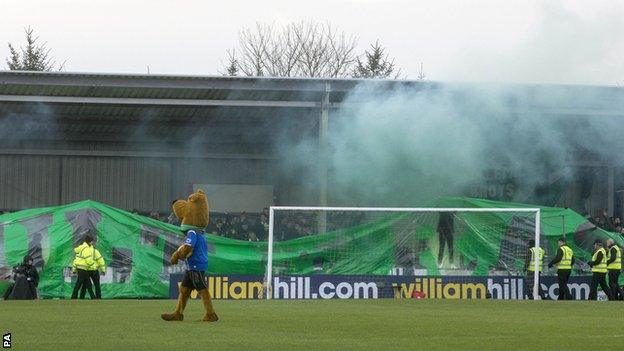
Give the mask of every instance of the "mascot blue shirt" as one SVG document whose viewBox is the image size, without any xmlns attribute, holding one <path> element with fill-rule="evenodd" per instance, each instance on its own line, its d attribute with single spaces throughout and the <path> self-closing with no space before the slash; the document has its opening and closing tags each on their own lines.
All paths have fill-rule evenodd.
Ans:
<svg viewBox="0 0 624 351">
<path fill-rule="evenodd" d="M 206 239 L 203 233 L 199 232 L 199 233 L 194 230 L 189 230 L 186 237 L 185 244 L 191 246 L 192 250 L 192 254 L 187 260 L 187 269 L 191 271 L 205 271 L 208 265 L 207 246 Z"/>
</svg>

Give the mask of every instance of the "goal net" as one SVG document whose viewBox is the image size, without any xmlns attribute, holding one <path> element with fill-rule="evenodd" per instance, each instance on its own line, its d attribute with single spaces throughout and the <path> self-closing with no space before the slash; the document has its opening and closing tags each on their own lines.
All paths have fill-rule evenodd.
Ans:
<svg viewBox="0 0 624 351">
<path fill-rule="evenodd" d="M 282 299 L 376 298 L 386 297 L 405 298 L 482 298 L 517 299 L 538 298 L 541 294 L 537 271 L 539 254 L 530 263 L 530 246 L 540 247 L 540 210 L 536 208 L 373 208 L 287 207 L 270 207 L 265 286 L 265 298 Z M 554 252 L 545 254 L 554 258 Z"/>
</svg>

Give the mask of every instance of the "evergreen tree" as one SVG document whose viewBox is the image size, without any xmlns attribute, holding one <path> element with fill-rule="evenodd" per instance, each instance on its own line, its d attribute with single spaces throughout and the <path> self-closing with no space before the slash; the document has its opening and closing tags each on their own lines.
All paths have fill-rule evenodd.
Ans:
<svg viewBox="0 0 624 351">
<path fill-rule="evenodd" d="M 395 72 L 396 66 L 395 68 L 394 58 L 389 59 L 386 49 L 382 47 L 378 40 L 372 45 L 370 51 L 366 50 L 363 56 L 357 58 L 355 67 L 354 67 L 352 75 L 355 78 L 388 78 L 392 76 L 392 78 L 398 78 L 400 74 L 400 69 Z"/>
<path fill-rule="evenodd" d="M 56 63 L 50 56 L 51 49 L 47 48 L 47 43 L 39 43 L 39 37 L 34 35 L 34 30 L 28 26 L 25 31 L 26 46 L 16 49 L 15 46 L 10 43 L 8 43 L 10 55 L 6 60 L 9 70 L 36 71 L 50 71 L 55 69 L 62 70 L 63 68 L 63 64 L 56 67 Z"/>
<path fill-rule="evenodd" d="M 236 57 L 236 52 L 233 50 L 227 52 L 227 58 L 228 62 L 224 72 L 223 75 L 230 76 L 237 76 L 239 72 L 239 65 L 238 60 Z"/>
</svg>

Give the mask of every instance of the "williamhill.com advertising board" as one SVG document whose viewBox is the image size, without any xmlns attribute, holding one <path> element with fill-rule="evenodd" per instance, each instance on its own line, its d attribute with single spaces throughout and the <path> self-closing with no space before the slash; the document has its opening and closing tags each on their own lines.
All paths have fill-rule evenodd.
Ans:
<svg viewBox="0 0 624 351">
<path fill-rule="evenodd" d="M 450 276 L 434 277 L 410 276 L 351 276 L 329 275 L 312 275 L 310 276 L 277 276 L 272 279 L 273 289 L 271 298 L 278 299 L 364 299 L 387 298 L 410 298 L 415 297 L 427 299 L 526 299 L 527 288 L 524 277 L 499 276 L 491 277 Z M 263 276 L 233 275 L 207 276 L 210 295 L 215 299 L 253 299 L 264 298 Z M 590 277 L 572 277 L 568 285 L 574 299 L 588 299 Z M 540 285 L 547 299 L 556 299 L 558 295 L 557 277 L 542 277 Z M 177 298 L 179 286 L 183 278 L 183 274 L 172 274 L 170 282 L 170 298 Z M 192 298 L 197 298 L 195 291 Z"/>
</svg>

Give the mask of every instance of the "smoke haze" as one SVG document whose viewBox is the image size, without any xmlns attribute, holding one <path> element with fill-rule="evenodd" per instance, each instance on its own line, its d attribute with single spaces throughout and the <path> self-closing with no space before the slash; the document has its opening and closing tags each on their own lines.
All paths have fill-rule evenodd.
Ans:
<svg viewBox="0 0 624 351">
<path fill-rule="evenodd" d="M 619 151 L 624 145 L 621 135 L 621 121 L 616 118 L 624 115 L 624 105 L 620 89 L 549 86 L 535 87 L 504 85 L 423 84 L 421 88 L 400 88 L 388 90 L 372 81 L 359 86 L 344 103 L 352 108 L 331 111 L 328 160 L 330 199 L 335 205 L 421 205 L 440 195 L 470 195 L 470 186 L 483 184 L 489 172 L 503 169 L 514 186 L 513 192 L 497 197 L 521 201 L 535 199 L 536 189 L 547 187 L 556 180 L 572 180 L 578 171 L 574 166 L 589 162 L 615 162 L 621 159 Z M 318 147 L 314 140 L 303 140 L 282 150 L 288 166 L 302 169 L 312 177 L 303 182 L 315 187 L 316 168 Z M 611 109 L 617 111 L 616 115 L 583 116 L 588 109 L 595 111 Z"/>
<path fill-rule="evenodd" d="M 355 107 L 330 112 L 329 192 L 331 205 L 421 205 L 440 195 L 465 195 L 562 205 L 556 194 L 549 194 L 553 188 L 564 188 L 572 182 L 582 183 L 579 197 L 572 206 L 582 212 L 586 211 L 584 200 L 592 191 L 595 165 L 616 165 L 622 162 L 622 118 L 624 114 L 624 94 L 621 89 L 580 86 L 518 86 L 508 82 L 574 83 L 611 81 L 613 85 L 624 83 L 624 60 L 614 60 L 624 49 L 624 7 L 619 2 L 600 2 L 588 9 L 582 3 L 550 1 L 535 4 L 535 18 L 528 19 L 525 27 L 515 26 L 514 39 L 506 43 L 497 35 L 483 35 L 481 39 L 494 41 L 478 48 L 467 45 L 449 59 L 441 75 L 463 81 L 494 83 L 438 84 L 425 83 L 421 88 L 401 88 L 389 90 L 372 82 L 361 84 L 344 102 Z M 286 144 L 283 153 L 287 165 L 310 175 L 303 183 L 316 191 L 317 159 L 313 157 L 318 149 L 316 141 L 312 139 Z M 487 182 L 498 183 L 494 192 L 474 191 Z M 605 62 L 617 62 L 605 71 Z M 479 28 L 489 25 L 474 23 Z"/>
</svg>

